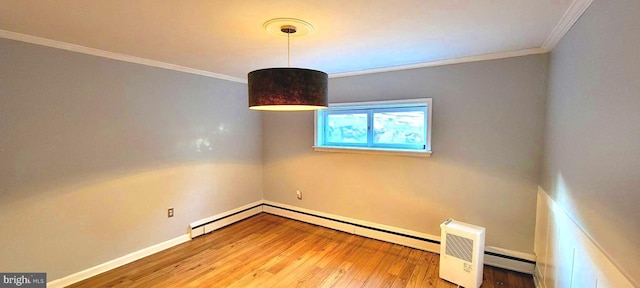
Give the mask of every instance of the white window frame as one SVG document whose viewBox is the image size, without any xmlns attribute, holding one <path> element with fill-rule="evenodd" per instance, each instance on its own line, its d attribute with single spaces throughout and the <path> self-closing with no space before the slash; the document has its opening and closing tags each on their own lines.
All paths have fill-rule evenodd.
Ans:
<svg viewBox="0 0 640 288">
<path fill-rule="evenodd" d="M 433 107 L 432 102 L 432 98 L 420 98 L 418 99 L 395 100 L 383 101 L 351 102 L 347 103 L 335 103 L 329 104 L 329 109 L 316 111 L 314 118 L 314 151 L 327 152 L 343 152 L 350 153 L 373 154 L 399 155 L 406 156 L 430 157 L 432 153 L 431 147 L 432 133 L 432 113 Z M 321 143 L 324 131 L 324 114 L 328 111 L 334 110 L 367 109 L 383 109 L 413 107 L 426 107 L 426 122 L 427 137 L 424 149 L 379 148 L 375 147 L 347 146 L 328 146 Z"/>
</svg>

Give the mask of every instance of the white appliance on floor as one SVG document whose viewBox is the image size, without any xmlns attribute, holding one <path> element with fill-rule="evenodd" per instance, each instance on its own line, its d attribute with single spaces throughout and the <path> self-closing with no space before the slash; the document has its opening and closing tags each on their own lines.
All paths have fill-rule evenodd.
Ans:
<svg viewBox="0 0 640 288">
<path fill-rule="evenodd" d="M 454 219 L 448 219 L 440 225 L 441 229 L 441 244 L 439 274 L 440 278 L 467 288 L 478 288 L 482 283 L 483 275 L 485 232 L 485 228 L 453 220 Z"/>
</svg>

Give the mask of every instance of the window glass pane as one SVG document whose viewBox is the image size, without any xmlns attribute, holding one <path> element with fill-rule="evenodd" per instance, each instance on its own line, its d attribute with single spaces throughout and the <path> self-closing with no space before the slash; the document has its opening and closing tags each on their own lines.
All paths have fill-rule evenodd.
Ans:
<svg viewBox="0 0 640 288">
<path fill-rule="evenodd" d="M 425 111 L 400 111 L 394 112 L 390 111 L 388 112 L 373 112 L 374 132 L 374 144 L 391 145 L 424 145 L 426 140 L 425 133 Z"/>
<path fill-rule="evenodd" d="M 362 151 L 372 151 L 372 153 L 409 153 L 403 155 L 418 155 L 422 156 L 431 154 L 431 142 L 430 131 L 431 124 L 429 120 L 432 109 L 430 98 L 367 102 L 331 104 L 327 110 L 316 111 L 316 120 L 314 150 L 319 151 L 342 152 L 351 150 L 363 153 Z"/>
<path fill-rule="evenodd" d="M 325 143 L 336 143 L 347 144 L 351 143 L 356 144 L 367 144 L 367 113 L 333 113 L 327 115 L 325 129 Z"/>
</svg>

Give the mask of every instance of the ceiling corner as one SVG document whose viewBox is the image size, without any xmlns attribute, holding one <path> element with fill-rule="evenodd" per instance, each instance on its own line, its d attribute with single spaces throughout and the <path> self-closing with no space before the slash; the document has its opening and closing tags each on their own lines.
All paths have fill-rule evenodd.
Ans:
<svg viewBox="0 0 640 288">
<path fill-rule="evenodd" d="M 552 32 L 541 47 L 545 51 L 549 52 L 555 48 L 555 47 L 570 29 L 577 21 L 585 11 L 586 11 L 593 1 L 594 0 L 574 0 L 563 16 L 555 27 Z"/>
</svg>

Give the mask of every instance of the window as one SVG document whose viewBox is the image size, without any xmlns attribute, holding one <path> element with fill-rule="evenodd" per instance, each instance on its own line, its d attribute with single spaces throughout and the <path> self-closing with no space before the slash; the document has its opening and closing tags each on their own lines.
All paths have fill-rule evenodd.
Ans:
<svg viewBox="0 0 640 288">
<path fill-rule="evenodd" d="M 330 104 L 327 110 L 316 111 L 315 143 L 314 150 L 318 151 L 393 154 L 421 156 L 431 156 L 431 113 L 432 109 L 431 98 L 391 101 L 369 102 Z"/>
</svg>

